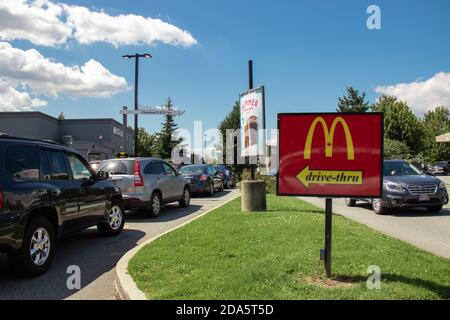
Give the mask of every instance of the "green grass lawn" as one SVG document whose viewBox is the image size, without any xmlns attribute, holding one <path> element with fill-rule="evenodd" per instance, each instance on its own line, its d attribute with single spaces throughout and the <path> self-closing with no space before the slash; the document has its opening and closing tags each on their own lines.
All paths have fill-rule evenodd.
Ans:
<svg viewBox="0 0 450 320">
<path fill-rule="evenodd" d="M 268 213 L 241 213 L 239 198 L 184 227 L 178 229 L 147 245 L 130 261 L 129 270 L 137 285 L 151 299 L 450 299 L 450 260 L 440 258 L 400 241 L 381 234 L 367 227 L 337 215 L 333 215 L 333 272 L 338 284 L 329 286 L 323 284 L 323 262 L 319 260 L 319 251 L 324 241 L 324 215 L 321 210 L 298 199 L 268 195 Z M 381 268 L 381 290 L 369 290 L 366 285 L 367 267 L 375 264 Z"/>
</svg>

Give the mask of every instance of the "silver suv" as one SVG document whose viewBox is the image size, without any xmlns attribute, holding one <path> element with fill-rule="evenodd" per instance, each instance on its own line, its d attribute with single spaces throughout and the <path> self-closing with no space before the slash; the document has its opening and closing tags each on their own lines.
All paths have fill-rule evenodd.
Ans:
<svg viewBox="0 0 450 320">
<path fill-rule="evenodd" d="M 125 209 L 147 209 L 150 216 L 155 217 L 160 214 L 161 207 L 165 204 L 178 201 L 181 207 L 188 207 L 190 203 L 191 193 L 189 182 L 175 170 L 172 166 L 158 158 L 126 158 L 124 159 L 114 159 L 102 161 L 98 166 L 98 170 L 108 172 L 110 178 L 115 185 L 121 189 Z"/>
</svg>

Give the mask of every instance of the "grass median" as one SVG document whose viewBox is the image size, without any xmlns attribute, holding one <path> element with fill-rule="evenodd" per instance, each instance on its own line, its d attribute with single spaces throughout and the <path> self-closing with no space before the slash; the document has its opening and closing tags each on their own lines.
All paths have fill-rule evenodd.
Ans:
<svg viewBox="0 0 450 320">
<path fill-rule="evenodd" d="M 323 264 L 319 259 L 319 251 L 324 241 L 324 215 L 322 210 L 298 199 L 268 195 L 268 213 L 241 213 L 240 208 L 240 199 L 236 199 L 201 218 L 156 240 L 143 248 L 129 263 L 129 271 L 139 287 L 151 299 L 450 299 L 450 260 L 434 256 L 399 240 L 384 235 L 369 228 L 338 215 L 333 216 L 333 279 L 325 279 L 323 272 Z M 381 271 L 381 289 L 367 289 L 367 275 L 368 266 L 378 266 Z"/>
</svg>

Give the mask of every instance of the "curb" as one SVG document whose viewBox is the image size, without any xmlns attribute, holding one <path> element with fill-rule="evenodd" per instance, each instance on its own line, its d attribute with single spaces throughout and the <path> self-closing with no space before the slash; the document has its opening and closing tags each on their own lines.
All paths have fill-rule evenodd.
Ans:
<svg viewBox="0 0 450 320">
<path fill-rule="evenodd" d="M 115 283 L 117 292 L 122 300 L 149 300 L 141 290 L 137 286 L 128 271 L 128 263 L 140 249 L 154 241 L 159 238 L 169 233 L 190 223 L 214 210 L 219 208 L 237 198 L 240 196 L 240 192 L 237 192 L 237 194 L 216 207 L 209 209 L 204 212 L 181 224 L 154 237 L 138 245 L 129 251 L 120 259 L 116 265 L 115 271 L 116 279 Z"/>
</svg>

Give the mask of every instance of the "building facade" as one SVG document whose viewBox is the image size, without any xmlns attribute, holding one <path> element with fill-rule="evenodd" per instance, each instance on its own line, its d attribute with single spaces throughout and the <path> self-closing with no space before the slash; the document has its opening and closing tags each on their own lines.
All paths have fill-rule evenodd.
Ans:
<svg viewBox="0 0 450 320">
<path fill-rule="evenodd" d="M 121 124 L 117 121 L 110 118 L 88 119 L 64 119 L 60 120 L 40 112 L 0 112 L 0 132 L 8 135 L 45 140 L 51 140 L 65 145 L 69 145 L 84 155 L 89 161 L 94 160 L 101 160 L 114 158 L 119 151 L 123 150 L 131 155 L 134 154 L 134 131 L 128 128 L 124 131 Z M 125 147 L 122 140 L 123 134 L 126 134 Z"/>
</svg>

